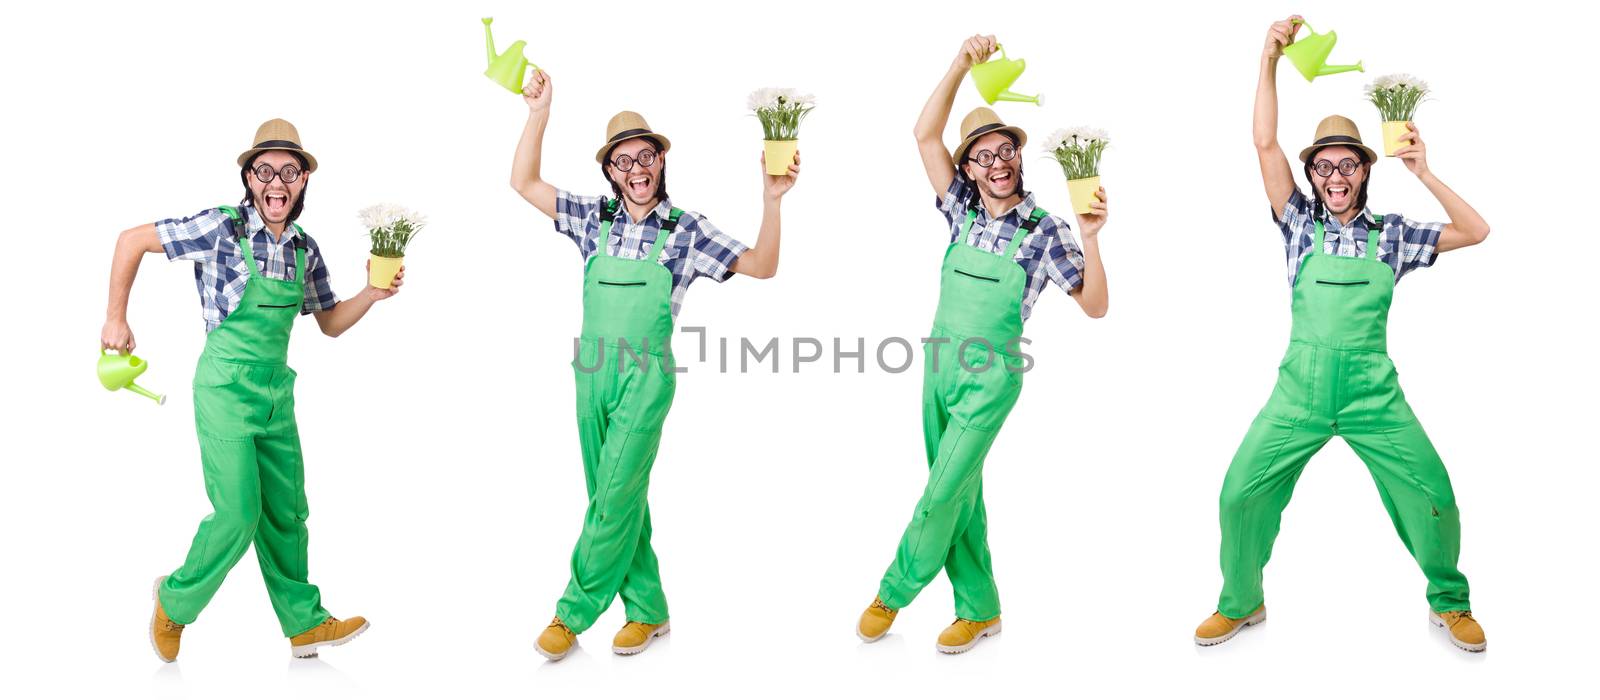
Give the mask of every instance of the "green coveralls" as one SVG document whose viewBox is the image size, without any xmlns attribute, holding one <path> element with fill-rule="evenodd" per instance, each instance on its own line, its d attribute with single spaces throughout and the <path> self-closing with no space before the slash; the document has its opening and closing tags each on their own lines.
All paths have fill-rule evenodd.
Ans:
<svg viewBox="0 0 1600 700">
<path fill-rule="evenodd" d="M 650 472 L 675 391 L 676 378 L 670 366 L 672 274 L 657 260 L 683 212 L 674 207 L 644 260 L 622 259 L 608 253 L 608 243 L 618 203 L 612 199 L 606 202 L 596 253 L 586 263 L 583 298 L 584 320 L 575 372 L 577 417 L 589 500 L 584 525 L 571 559 L 571 580 L 557 607 L 557 616 L 576 634 L 588 629 L 620 593 L 629 621 L 658 625 L 668 619 L 667 604 L 660 580 L 657 560 L 650 543 L 651 525 L 646 497 Z"/>
<path fill-rule="evenodd" d="M 1467 580 L 1457 568 L 1460 535 L 1459 514 L 1446 469 L 1406 401 L 1386 349 L 1386 325 L 1395 281 L 1393 269 L 1376 258 L 1380 231 L 1369 231 L 1364 259 L 1323 254 L 1323 223 L 1315 222 L 1315 242 L 1296 279 L 1292 299 L 1293 321 L 1291 337 L 1273 394 L 1248 431 L 1227 472 L 1220 499 L 1222 589 L 1217 610 L 1226 617 L 1244 618 L 1263 602 L 1262 573 L 1297 478 L 1311 457 L 1334 435 L 1341 435 L 1370 469 L 1383 502 L 1401 538 L 1428 578 L 1427 599 L 1435 612 L 1469 609 Z"/>
<path fill-rule="evenodd" d="M 987 542 L 987 523 L 982 494 L 982 464 L 999 430 L 1019 396 L 1022 385 L 1022 363 L 1016 343 L 1022 336 L 1021 304 L 1025 286 L 1025 270 L 1013 260 L 1022 242 L 1047 214 L 1037 206 L 1000 256 L 966 244 L 976 212 L 970 210 L 958 236 L 947 250 L 942 267 L 939 303 L 926 352 L 923 392 L 923 419 L 926 453 L 930 470 L 927 484 L 901 540 L 895 558 L 880 583 L 879 599 L 892 610 L 904 608 L 944 569 L 952 585 L 958 618 L 985 622 L 1001 614 Z"/>
<path fill-rule="evenodd" d="M 330 615 L 321 605 L 319 588 L 307 582 L 307 508 L 301 447 L 294 412 L 293 391 L 296 373 L 285 364 L 291 328 L 304 300 L 305 248 L 296 246 L 295 281 L 271 279 L 261 275 L 238 211 L 226 207 L 250 271 L 239 306 L 209 333 L 193 381 L 194 412 L 207 494 L 215 511 L 201 521 L 184 564 L 165 578 L 158 592 L 163 609 L 175 623 L 192 624 L 253 541 L 270 599 L 285 635 L 290 637 L 315 627 Z"/>
</svg>

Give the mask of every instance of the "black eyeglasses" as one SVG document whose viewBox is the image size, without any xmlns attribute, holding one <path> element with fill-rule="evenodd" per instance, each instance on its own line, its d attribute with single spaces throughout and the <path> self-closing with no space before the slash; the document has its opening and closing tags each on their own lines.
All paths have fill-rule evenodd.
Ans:
<svg viewBox="0 0 1600 700">
<path fill-rule="evenodd" d="M 296 165 L 288 164 L 279 169 L 274 169 L 271 165 L 262 163 L 254 168 L 253 172 L 257 180 L 264 184 L 270 183 L 277 176 L 284 184 L 294 183 L 301 175 L 301 169 Z"/>
<path fill-rule="evenodd" d="M 1317 175 L 1325 178 L 1330 176 L 1336 167 L 1334 163 L 1326 159 L 1314 161 L 1312 168 Z M 1352 176 L 1360 165 L 1359 161 L 1349 158 L 1344 158 L 1337 165 L 1337 169 L 1341 175 L 1348 177 Z"/>
<path fill-rule="evenodd" d="M 622 155 L 612 160 L 612 164 L 621 171 L 625 172 L 629 172 L 635 163 L 645 167 L 650 167 L 656 162 L 658 154 L 655 150 L 646 148 L 638 152 L 636 156 Z"/>
<path fill-rule="evenodd" d="M 1017 156 L 1017 151 L 1014 145 L 1008 143 L 1000 145 L 998 152 L 983 150 L 969 156 L 968 160 L 986 168 L 992 166 L 996 159 L 1009 162 Z"/>
</svg>

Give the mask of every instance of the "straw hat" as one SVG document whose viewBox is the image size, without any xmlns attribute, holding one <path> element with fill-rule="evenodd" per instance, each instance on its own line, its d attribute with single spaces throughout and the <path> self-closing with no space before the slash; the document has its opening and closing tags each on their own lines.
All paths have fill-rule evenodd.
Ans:
<svg viewBox="0 0 1600 700">
<path fill-rule="evenodd" d="M 1340 145 L 1353 147 L 1365 153 L 1369 162 L 1377 162 L 1377 157 L 1374 151 L 1363 144 L 1356 124 L 1351 120 L 1343 116 L 1333 115 L 1322 120 L 1318 125 L 1313 144 L 1302 150 L 1299 157 L 1302 162 L 1306 162 L 1315 151 L 1327 146 Z"/>
<path fill-rule="evenodd" d="M 242 167 L 259 153 L 269 150 L 283 150 L 300 154 L 306 161 L 306 173 L 317 170 L 317 159 L 302 148 L 297 129 L 288 121 L 275 118 L 262 123 L 258 128 L 251 148 L 243 152 L 237 159 L 237 164 Z"/>
<path fill-rule="evenodd" d="M 1017 139 L 1017 146 L 1019 150 L 1026 142 L 1026 134 L 1020 128 L 1005 125 L 994 110 L 986 107 L 979 107 L 967 114 L 961 122 L 960 133 L 964 134 L 964 138 L 953 153 L 952 162 L 959 169 L 971 144 L 984 135 L 998 131 L 1010 133 Z"/>
<path fill-rule="evenodd" d="M 670 141 L 663 135 L 653 132 L 640 114 L 630 111 L 622 111 L 612 117 L 606 126 L 606 143 L 596 152 L 596 162 L 604 163 L 607 152 L 620 142 L 635 138 L 652 137 L 661 143 L 660 151 L 664 153 L 671 148 Z"/>
</svg>

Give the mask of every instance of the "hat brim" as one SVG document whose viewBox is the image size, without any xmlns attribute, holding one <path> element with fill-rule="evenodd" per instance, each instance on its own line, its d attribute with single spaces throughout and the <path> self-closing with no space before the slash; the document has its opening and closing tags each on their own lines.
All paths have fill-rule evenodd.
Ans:
<svg viewBox="0 0 1600 700">
<path fill-rule="evenodd" d="M 1027 138 L 1026 133 L 1018 127 L 1007 125 L 988 125 L 977 129 L 960 143 L 952 155 L 952 164 L 959 170 L 968 150 L 973 143 L 980 138 L 991 133 L 1003 132 L 1013 134 L 1018 140 L 1017 147 L 1020 148 L 1026 144 Z"/>
<path fill-rule="evenodd" d="M 263 152 L 277 150 L 296 153 L 306 159 L 306 173 L 315 172 L 318 166 L 316 158 L 311 154 L 303 149 L 283 147 L 271 147 L 269 148 L 253 148 L 245 151 L 237 158 L 237 164 L 242 167 L 257 155 Z"/>
<path fill-rule="evenodd" d="M 1357 149 L 1365 153 L 1369 162 L 1377 162 L 1377 155 L 1373 150 L 1354 138 L 1346 136 L 1336 136 L 1325 138 L 1307 147 L 1300 152 L 1299 158 L 1303 163 L 1308 161 L 1312 154 L 1321 149 L 1334 146 L 1343 146 Z"/>
<path fill-rule="evenodd" d="M 596 153 L 595 159 L 597 163 L 605 164 L 605 155 L 618 144 L 636 138 L 652 138 L 660 142 L 662 154 L 671 149 L 671 142 L 665 136 L 658 133 L 647 131 L 640 133 L 636 131 L 625 131 L 615 136 L 604 144 Z"/>
</svg>

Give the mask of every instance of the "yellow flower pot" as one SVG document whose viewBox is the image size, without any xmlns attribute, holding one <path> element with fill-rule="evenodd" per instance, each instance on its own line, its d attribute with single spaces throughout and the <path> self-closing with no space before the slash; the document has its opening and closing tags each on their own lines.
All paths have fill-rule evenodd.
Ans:
<svg viewBox="0 0 1600 700">
<path fill-rule="evenodd" d="M 1394 156 L 1398 150 L 1413 144 L 1408 140 L 1401 140 L 1401 137 L 1410 131 L 1406 121 L 1386 121 L 1381 124 L 1385 151 L 1385 156 Z"/>
<path fill-rule="evenodd" d="M 766 171 L 767 175 L 780 176 L 788 174 L 788 167 L 793 163 L 798 147 L 798 140 L 764 140 L 764 154 Z"/>
<path fill-rule="evenodd" d="M 1090 204 L 1098 200 L 1097 191 L 1100 187 L 1100 176 L 1088 177 L 1090 178 L 1072 179 L 1067 181 L 1070 199 L 1075 214 L 1086 214 L 1091 212 Z"/>
<path fill-rule="evenodd" d="M 381 289 L 390 289 L 394 278 L 403 264 L 404 257 L 395 258 L 385 257 L 370 253 L 369 261 L 369 282 L 370 286 Z"/>
</svg>

